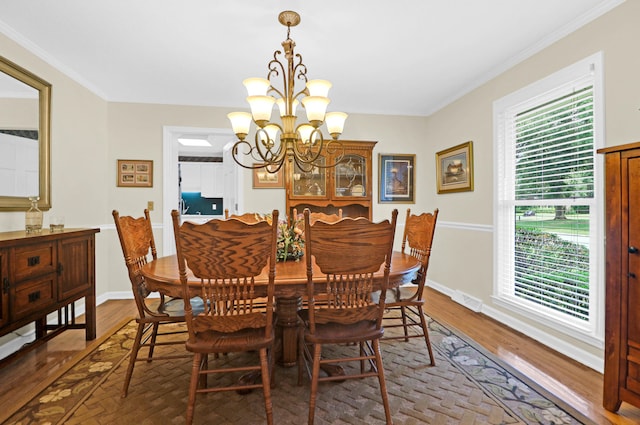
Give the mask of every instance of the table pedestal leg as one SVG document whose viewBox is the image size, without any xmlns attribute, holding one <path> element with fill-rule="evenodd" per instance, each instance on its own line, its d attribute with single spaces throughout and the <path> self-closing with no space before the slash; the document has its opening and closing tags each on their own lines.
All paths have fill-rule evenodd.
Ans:
<svg viewBox="0 0 640 425">
<path fill-rule="evenodd" d="M 302 307 L 302 297 L 296 297 L 290 298 L 288 297 L 276 297 L 276 309 L 278 321 L 276 331 L 276 336 L 281 342 L 281 347 L 280 356 L 277 358 L 279 363 L 288 367 L 297 365 L 297 348 L 298 326 L 298 312 Z"/>
</svg>

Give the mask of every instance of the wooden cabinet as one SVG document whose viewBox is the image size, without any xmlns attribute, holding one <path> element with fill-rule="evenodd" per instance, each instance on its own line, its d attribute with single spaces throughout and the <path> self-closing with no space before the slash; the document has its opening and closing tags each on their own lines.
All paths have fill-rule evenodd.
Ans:
<svg viewBox="0 0 640 425">
<path fill-rule="evenodd" d="M 287 163 L 285 183 L 286 189 L 286 208 L 289 215 L 295 207 L 300 214 L 307 207 L 314 211 L 319 211 L 327 213 L 337 213 L 338 209 L 343 209 L 343 216 L 372 218 L 372 151 L 377 142 L 365 141 L 342 141 L 344 152 L 343 160 L 335 167 L 327 168 L 318 167 L 308 172 L 303 171 L 294 163 Z M 330 164 L 335 162 L 334 157 L 330 154 L 320 160 L 324 164 Z"/>
<path fill-rule="evenodd" d="M 27 235 L 24 231 L 0 233 L 0 278 L 2 282 L 2 289 L 0 293 L 0 336 L 33 322 L 36 324 L 36 341 L 47 339 L 66 329 L 73 328 L 85 328 L 87 340 L 95 339 L 96 333 L 95 310 L 95 235 L 100 229 L 69 229 L 59 233 L 51 233 L 45 229 L 38 235 Z M 81 324 L 76 323 L 74 301 L 85 297 L 85 323 Z M 59 312 L 56 324 L 47 324 L 47 315 L 55 311 Z"/>
<path fill-rule="evenodd" d="M 224 190 L 224 171 L 222 163 L 215 163 L 202 163 L 201 170 L 201 196 L 205 198 L 222 198 Z"/>
<path fill-rule="evenodd" d="M 606 282 L 605 338 L 605 360 L 603 406 L 608 410 L 617 412 L 623 400 L 640 408 L 640 142 L 620 146 L 602 149 L 597 152 L 605 154 L 606 176 Z"/>
<path fill-rule="evenodd" d="M 9 301 L 8 288 L 9 282 L 8 259 L 8 251 L 0 249 L 0 321 L 0 328 L 4 327 L 9 321 Z"/>
<path fill-rule="evenodd" d="M 181 188 L 182 192 L 200 192 L 201 184 L 201 180 L 200 171 L 201 173 L 200 163 L 192 162 L 180 162 L 180 178 Z"/>
</svg>

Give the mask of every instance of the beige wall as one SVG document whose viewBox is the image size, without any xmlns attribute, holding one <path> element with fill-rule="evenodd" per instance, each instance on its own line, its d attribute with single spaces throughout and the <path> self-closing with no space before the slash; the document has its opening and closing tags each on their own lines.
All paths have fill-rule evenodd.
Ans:
<svg viewBox="0 0 640 425">
<path fill-rule="evenodd" d="M 492 302 L 493 276 L 493 236 L 491 231 L 493 223 L 493 137 L 492 114 L 493 102 L 502 97 L 599 51 L 604 52 L 605 98 L 605 145 L 610 146 L 640 140 L 640 82 L 637 71 L 640 67 L 640 55 L 635 54 L 640 36 L 640 29 L 634 17 L 640 16 L 640 2 L 628 1 L 620 6 L 518 65 L 429 117 L 426 157 L 430 158 L 438 151 L 467 140 L 473 140 L 475 157 L 475 192 L 432 196 L 433 204 L 441 209 L 439 220 L 452 226 L 441 226 L 437 231 L 435 248 L 432 258 L 429 275 L 431 280 L 481 300 L 486 310 L 498 316 L 505 315 L 549 336 L 558 338 L 569 347 L 583 350 L 594 358 L 602 358 L 602 349 L 588 345 L 501 309 Z M 478 230 L 460 230 L 459 223 L 471 223 L 481 226 Z"/>
<path fill-rule="evenodd" d="M 350 114 L 343 139 L 378 140 L 374 153 L 374 176 L 377 172 L 379 153 L 416 153 L 416 201 L 414 205 L 377 203 L 377 178 L 374 177 L 374 220 L 387 218 L 394 207 L 400 210 L 400 233 L 405 209 L 410 206 L 414 211 L 441 210 L 429 277 L 433 284 L 450 293 L 457 291 L 481 301 L 489 313 L 495 313 L 508 323 L 512 319 L 525 323 L 529 331 L 549 343 L 560 342 L 561 349 L 574 347 L 595 358 L 602 358 L 602 350 L 552 332 L 521 317 L 514 317 L 492 304 L 493 254 L 493 148 L 492 103 L 497 99 L 600 50 L 604 52 L 606 103 L 606 145 L 613 145 L 640 139 L 639 129 L 640 85 L 636 70 L 640 69 L 640 55 L 636 54 L 640 31 L 633 17 L 640 16 L 640 2 L 629 1 L 503 74 L 429 117 L 381 116 Z M 163 198 L 162 164 L 162 126 L 228 128 L 225 108 L 114 103 L 106 102 L 0 34 L 1 54 L 52 83 L 52 213 L 65 215 L 69 227 L 91 226 L 103 228 L 97 239 L 97 273 L 98 295 L 126 293 L 129 287 L 110 213 L 115 208 L 126 214 L 140 214 L 148 201 L 154 201 L 156 208 L 152 215 L 158 242 L 162 241 Z M 435 180 L 435 152 L 469 140 L 474 142 L 475 188 L 473 192 L 437 195 Z M 154 188 L 116 188 L 116 159 L 154 159 Z M 284 210 L 284 190 L 251 190 L 250 172 L 244 171 L 245 191 L 244 203 L 246 211 L 267 211 L 274 208 Z M 24 213 L 0 213 L 0 231 L 23 228 Z"/>
</svg>

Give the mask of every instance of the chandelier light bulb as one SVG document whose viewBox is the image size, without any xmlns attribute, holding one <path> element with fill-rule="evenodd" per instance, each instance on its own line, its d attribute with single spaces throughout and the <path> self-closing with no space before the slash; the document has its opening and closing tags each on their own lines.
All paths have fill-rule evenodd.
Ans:
<svg viewBox="0 0 640 425">
<path fill-rule="evenodd" d="M 248 134 L 252 118 L 251 114 L 247 112 L 232 112 L 227 115 L 231 123 L 233 131 L 241 141 Z"/>
<path fill-rule="evenodd" d="M 261 127 L 263 127 L 265 123 L 270 121 L 274 103 L 275 103 L 275 98 L 271 96 L 261 95 L 256 95 L 254 96 L 248 96 L 247 100 L 250 105 L 252 115 L 255 122 Z"/>
<path fill-rule="evenodd" d="M 263 78 L 248 78 L 243 81 L 243 83 L 247 90 L 248 96 L 266 96 L 270 85 L 270 80 Z"/>
<path fill-rule="evenodd" d="M 325 122 L 329 133 L 335 140 L 343 131 L 345 122 L 348 115 L 343 112 L 327 112 L 325 118 Z"/>
<path fill-rule="evenodd" d="M 308 124 L 299 125 L 298 132 L 300 139 L 300 141 L 304 144 L 308 144 L 310 143 L 311 133 L 313 132 L 314 128 L 314 127 Z"/>
<path fill-rule="evenodd" d="M 274 124 L 270 124 L 264 127 L 264 129 L 268 136 L 271 141 L 275 141 L 280 130 L 278 126 Z"/>
<path fill-rule="evenodd" d="M 311 80 L 306 83 L 307 88 L 310 96 L 315 96 L 328 97 L 328 93 L 331 87 L 332 87 L 332 83 L 326 80 L 317 79 Z"/>
<path fill-rule="evenodd" d="M 305 108 L 307 116 L 307 118 L 311 123 L 313 125 L 319 126 L 324 120 L 325 115 L 327 107 L 330 101 L 327 97 L 317 96 L 305 96 L 301 101 Z"/>
</svg>

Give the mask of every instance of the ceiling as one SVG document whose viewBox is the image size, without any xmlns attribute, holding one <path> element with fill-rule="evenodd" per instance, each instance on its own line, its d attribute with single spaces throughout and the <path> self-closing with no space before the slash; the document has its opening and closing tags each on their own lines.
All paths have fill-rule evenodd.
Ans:
<svg viewBox="0 0 640 425">
<path fill-rule="evenodd" d="M 76 0 L 1 0 L 0 5 L 0 31 L 108 101 L 219 106 L 247 110 L 242 79 L 253 76 L 266 77 L 268 63 L 286 36 L 286 28 L 278 23 L 277 16 L 281 10 L 294 10 L 301 14 L 301 24 L 291 29 L 291 36 L 308 69 L 309 79 L 329 79 L 333 84 L 329 109 L 355 113 L 427 116 L 529 56 L 616 6 L 625 0 L 323 0 L 118 0 L 98 1 Z"/>
</svg>

